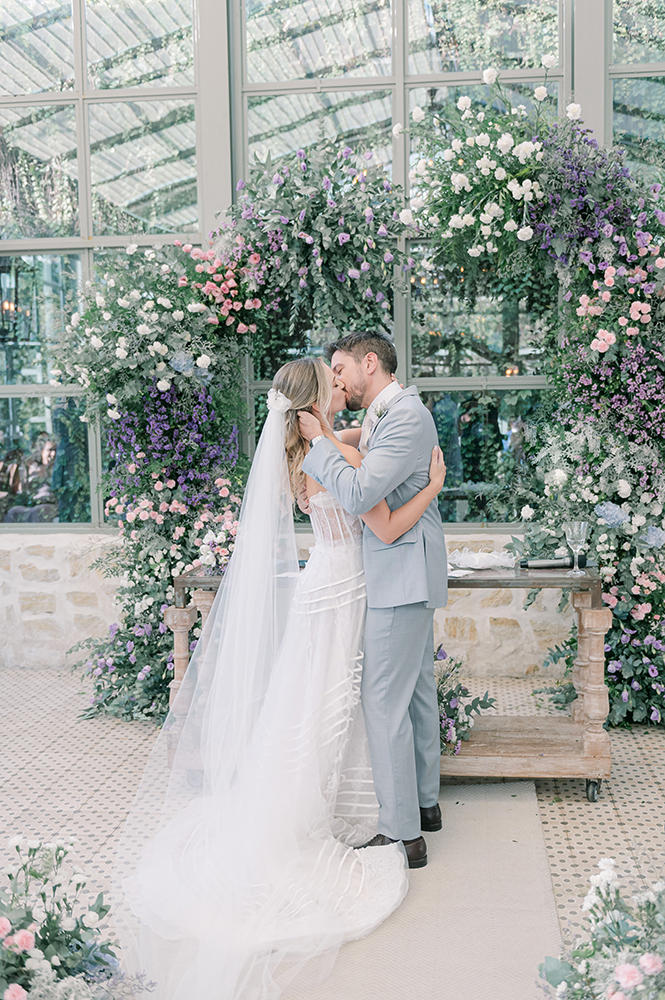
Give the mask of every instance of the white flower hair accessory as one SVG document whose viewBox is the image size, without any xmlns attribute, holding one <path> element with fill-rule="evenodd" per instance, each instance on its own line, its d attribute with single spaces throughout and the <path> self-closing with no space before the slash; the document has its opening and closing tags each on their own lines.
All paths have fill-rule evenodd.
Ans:
<svg viewBox="0 0 665 1000">
<path fill-rule="evenodd" d="M 292 402 L 281 391 L 271 388 L 268 393 L 267 402 L 268 409 L 284 413 L 292 408 Z"/>
</svg>

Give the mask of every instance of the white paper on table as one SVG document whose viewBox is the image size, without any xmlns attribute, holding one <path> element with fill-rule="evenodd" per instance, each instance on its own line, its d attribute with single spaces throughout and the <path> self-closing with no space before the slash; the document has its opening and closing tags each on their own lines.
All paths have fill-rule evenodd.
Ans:
<svg viewBox="0 0 665 1000">
<path fill-rule="evenodd" d="M 459 578 L 474 574 L 472 569 L 458 569 L 452 568 L 449 564 L 448 569 L 448 578 Z"/>
<path fill-rule="evenodd" d="M 491 550 L 476 552 L 465 547 L 463 550 L 454 550 L 448 554 L 448 563 L 454 567 L 462 569 L 514 568 L 516 557 L 506 551 L 496 552 Z"/>
</svg>

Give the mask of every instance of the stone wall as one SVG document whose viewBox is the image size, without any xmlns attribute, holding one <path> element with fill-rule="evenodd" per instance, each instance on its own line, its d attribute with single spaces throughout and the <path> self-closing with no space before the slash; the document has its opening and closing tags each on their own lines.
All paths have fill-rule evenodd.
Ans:
<svg viewBox="0 0 665 1000">
<path fill-rule="evenodd" d="M 450 589 L 447 607 L 435 611 L 434 634 L 436 645 L 442 643 L 446 651 L 464 661 L 464 672 L 471 676 L 498 676 L 521 677 L 540 674 L 544 678 L 561 677 L 563 667 L 553 666 L 542 672 L 542 665 L 548 649 L 563 642 L 568 636 L 573 619 L 573 611 L 569 604 L 561 614 L 556 611 L 561 595 L 561 590 L 543 590 L 527 610 L 522 609 L 528 590 L 471 590 L 462 588 Z M 474 551 L 501 551 L 511 538 L 506 534 L 456 534 L 447 536 L 448 550 L 468 548 Z M 298 534 L 300 557 L 305 559 L 314 540 L 310 533 Z"/>
<path fill-rule="evenodd" d="M 0 630 L 3 640 L 0 650 L 0 666 L 43 667 L 62 667 L 67 661 L 66 652 L 73 644 L 90 636 L 104 634 L 117 615 L 114 599 L 115 582 L 103 579 L 91 566 L 105 546 L 116 543 L 113 536 L 103 534 L 55 533 L 8 533 L 0 536 Z"/>
</svg>

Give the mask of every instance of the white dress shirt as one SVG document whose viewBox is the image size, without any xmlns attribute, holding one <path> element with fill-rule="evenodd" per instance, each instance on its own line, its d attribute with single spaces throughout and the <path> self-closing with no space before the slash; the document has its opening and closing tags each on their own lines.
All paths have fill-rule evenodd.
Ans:
<svg viewBox="0 0 665 1000">
<path fill-rule="evenodd" d="M 375 398 L 367 409 L 362 425 L 359 446 L 359 451 L 363 457 L 367 454 L 368 448 L 368 440 L 371 433 L 378 420 L 377 411 L 380 407 L 382 403 L 385 404 L 403 391 L 403 389 L 397 381 L 391 381 Z"/>
</svg>

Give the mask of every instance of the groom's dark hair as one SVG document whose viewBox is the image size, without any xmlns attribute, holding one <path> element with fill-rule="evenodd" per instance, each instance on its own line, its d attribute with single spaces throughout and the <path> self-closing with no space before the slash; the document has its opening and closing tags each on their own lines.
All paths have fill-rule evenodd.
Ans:
<svg viewBox="0 0 665 1000">
<path fill-rule="evenodd" d="M 385 335 L 379 332 L 363 331 L 352 333 L 326 346 L 326 353 L 329 361 L 336 351 L 351 354 L 358 363 L 370 352 L 375 353 L 383 370 L 388 374 L 394 373 L 397 368 L 397 355 L 392 341 Z"/>
</svg>

